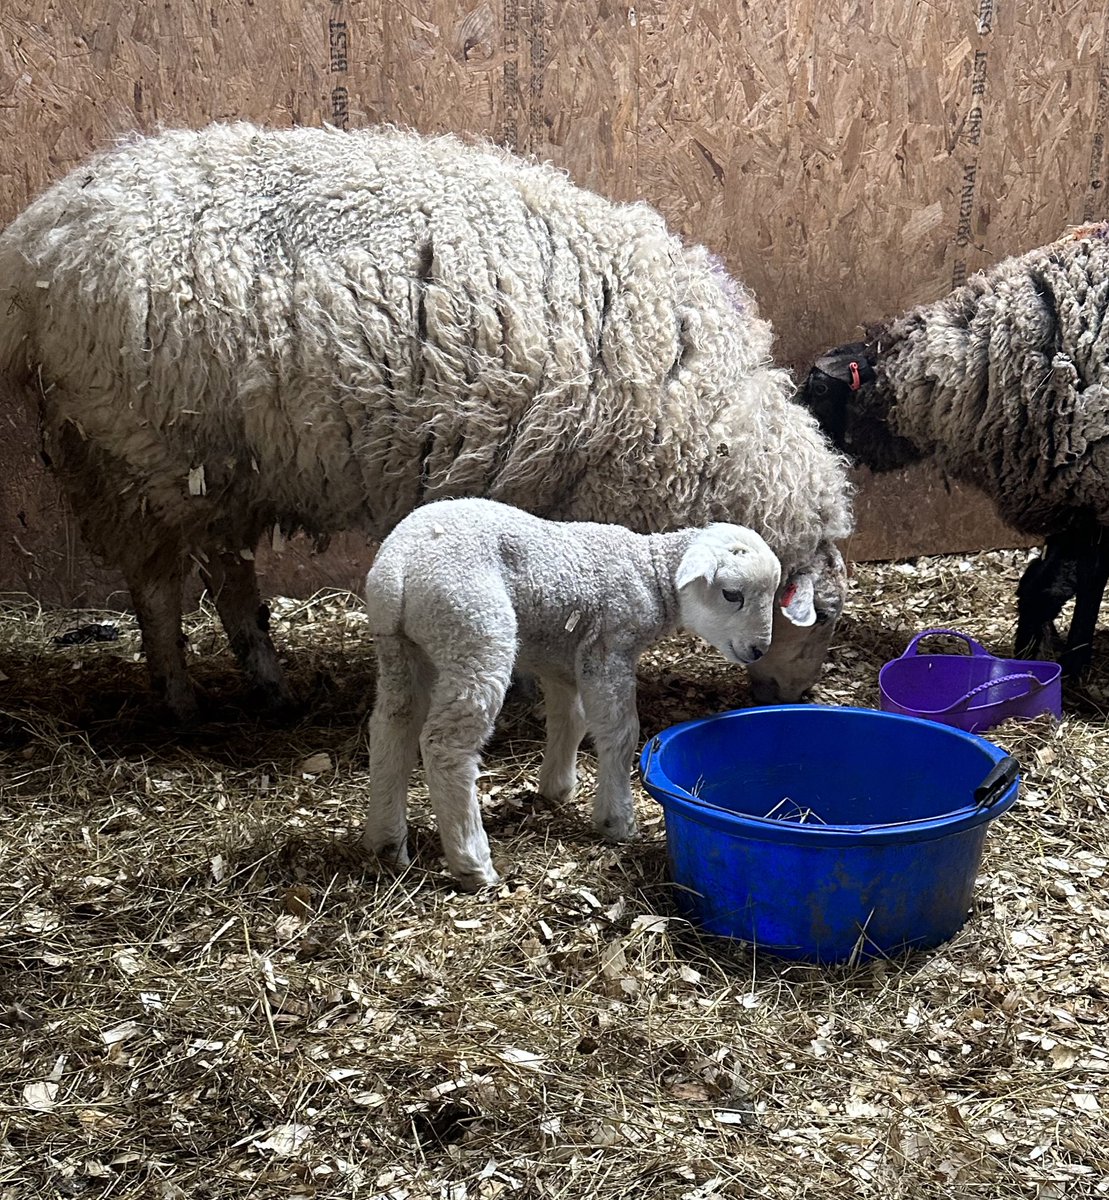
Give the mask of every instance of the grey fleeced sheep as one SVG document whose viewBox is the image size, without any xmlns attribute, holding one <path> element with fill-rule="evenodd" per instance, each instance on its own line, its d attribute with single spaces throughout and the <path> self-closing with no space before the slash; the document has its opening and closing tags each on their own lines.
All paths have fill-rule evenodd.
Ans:
<svg viewBox="0 0 1109 1200">
<path fill-rule="evenodd" d="M 1051 244 L 995 265 L 937 302 L 921 306 L 871 331 L 870 341 L 835 348 L 819 360 L 807 378 L 802 395 L 834 442 L 862 463 L 881 472 L 930 456 L 953 478 L 977 486 L 993 500 L 1001 517 L 1016 530 L 1047 538 L 1046 556 L 1029 564 L 1018 590 L 1017 652 L 1036 654 L 1066 600 L 1077 593 L 1076 607 L 1062 660 L 1068 674 L 1078 674 L 1089 662 L 1098 609 L 1109 571 L 1109 223 L 1079 228 Z"/>
<path fill-rule="evenodd" d="M 616 525 L 547 521 L 494 501 L 471 499 L 427 504 L 407 518 L 385 539 L 366 581 L 366 599 L 378 660 L 377 695 L 370 723 L 370 784 L 364 843 L 369 850 L 392 863 L 407 864 L 405 811 L 408 780 L 419 749 L 448 867 L 460 884 L 470 889 L 497 883 L 476 792 L 480 752 L 490 736 L 514 668 L 541 680 L 549 732 L 538 784 L 541 795 L 556 801 L 569 796 L 576 783 L 576 751 L 586 731 L 593 737 L 598 761 L 593 823 L 606 837 L 625 841 L 636 833 L 629 773 L 638 738 L 635 670 L 640 653 L 681 624 L 711 643 L 731 662 L 748 664 L 759 660 L 769 647 L 781 565 L 761 537 L 745 527 L 723 524 L 659 535 L 640 535 Z M 811 601 L 796 599 L 788 616 L 801 624 L 812 624 Z"/>
<path fill-rule="evenodd" d="M 180 629 L 183 572 L 197 559 L 239 660 L 268 699 L 287 697 L 250 556 L 262 533 L 274 526 L 319 535 L 356 527 L 379 539 L 415 507 L 437 498 L 483 494 L 554 518 L 611 520 L 648 533 L 732 519 L 763 533 L 783 563 L 785 586 L 815 592 L 820 623 L 807 631 L 780 620 L 773 649 L 751 672 L 760 699 L 795 699 L 817 678 L 846 590 L 837 542 L 851 531 L 846 471 L 769 357 L 771 332 L 751 298 L 703 248 L 684 246 L 647 205 L 618 205 L 576 187 L 561 173 L 485 146 L 391 130 L 262 129 L 243 123 L 136 138 L 93 158 L 36 199 L 0 237 L 0 372 L 23 387 L 41 411 L 47 446 L 92 549 L 123 569 L 138 614 L 153 682 L 178 716 L 193 710 Z"/>
</svg>

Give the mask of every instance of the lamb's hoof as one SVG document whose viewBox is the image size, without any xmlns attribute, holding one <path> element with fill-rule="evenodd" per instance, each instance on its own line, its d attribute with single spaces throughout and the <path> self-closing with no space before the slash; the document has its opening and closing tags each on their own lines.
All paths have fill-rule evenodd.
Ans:
<svg viewBox="0 0 1109 1200">
<path fill-rule="evenodd" d="M 622 843 L 634 841 L 638 835 L 638 827 L 634 817 L 629 820 L 616 816 L 594 821 L 594 829 L 607 841 Z"/>
<path fill-rule="evenodd" d="M 494 868 L 491 866 L 473 871 L 459 872 L 452 872 L 452 876 L 460 889 L 470 893 L 475 893 L 498 886 L 501 882 L 501 878 Z"/>
<path fill-rule="evenodd" d="M 544 803 L 552 807 L 559 807 L 568 803 L 572 798 L 576 790 L 576 782 L 569 785 L 553 786 L 539 786 L 537 794 Z"/>
<path fill-rule="evenodd" d="M 365 851 L 385 873 L 398 874 L 407 869 L 411 862 L 406 842 L 399 843 L 391 843 L 379 846 L 374 846 L 363 837 L 362 846 Z"/>
</svg>

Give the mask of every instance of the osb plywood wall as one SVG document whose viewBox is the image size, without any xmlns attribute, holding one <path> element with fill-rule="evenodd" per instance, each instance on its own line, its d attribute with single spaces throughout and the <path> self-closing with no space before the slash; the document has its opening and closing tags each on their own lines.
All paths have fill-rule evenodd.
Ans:
<svg viewBox="0 0 1109 1200">
<path fill-rule="evenodd" d="M 566 167 L 577 181 L 618 199 L 647 198 L 684 234 L 709 244 L 753 289 L 778 330 L 778 357 L 802 370 L 816 351 L 855 335 L 859 323 L 938 296 L 982 264 L 1053 238 L 1068 224 L 1103 215 L 1104 138 L 1109 116 L 1108 4 L 1054 0 L 1022 4 L 1000 0 L 701 0 L 647 0 L 631 5 L 599 0 L 440 0 L 402 5 L 383 0 L 5 0 L 0 10 L 0 223 L 84 155 L 124 131 L 239 117 L 279 124 L 400 122 L 420 129 L 478 132 Z M 33 465 L 33 430 L 23 424 L 0 452 L 10 470 L 0 496 L 0 586 L 30 585 L 47 598 L 78 596 L 103 585 L 80 556 L 51 489 Z M 1013 542 L 981 501 L 921 473 L 865 486 L 853 554 L 863 557 Z M 340 556 L 308 568 L 298 557 L 270 566 L 270 586 L 301 588 L 321 579 L 352 582 L 365 561 L 359 550 L 356 565 Z"/>
</svg>

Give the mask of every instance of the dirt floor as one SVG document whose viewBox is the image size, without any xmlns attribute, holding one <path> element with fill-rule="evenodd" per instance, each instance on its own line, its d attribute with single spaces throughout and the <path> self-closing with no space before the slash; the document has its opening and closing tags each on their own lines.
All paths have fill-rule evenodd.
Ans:
<svg viewBox="0 0 1109 1200">
<path fill-rule="evenodd" d="M 993 826 L 969 924 L 940 950 L 848 969 L 797 966 L 704 936 L 673 914 L 659 809 L 639 793 L 643 841 L 622 849 L 595 839 L 582 800 L 553 811 L 533 796 L 542 722 L 525 698 L 510 700 L 485 763 L 483 814 L 507 881 L 494 896 L 458 895 L 444 873 L 422 790 L 413 787 L 414 868 L 401 879 L 378 879 L 356 846 L 368 763 L 360 721 L 373 697 L 373 657 L 352 596 L 278 603 L 276 630 L 311 716 L 280 728 L 255 719 L 210 612 L 196 614 L 189 630 L 196 672 L 212 699 L 212 721 L 181 736 L 165 733 L 150 708 L 133 620 L 121 615 L 42 611 L 11 602 L 0 616 L 0 1199 L 368 1197 L 392 1200 L 529 1200 L 534 1197 L 740 1198 L 1109 1197 L 1109 1133 L 1100 1086 L 1109 1079 L 1108 641 L 1088 687 L 1068 695 L 1066 719 L 995 732 L 1025 767 L 1022 800 Z M 861 567 L 817 699 L 876 705 L 878 668 L 927 625 L 955 626 L 1007 653 L 1023 551 Z M 689 638 L 677 637 L 642 662 L 640 700 L 643 732 L 749 701 L 742 675 Z M 62 647 L 53 638 L 93 620 L 117 624 L 120 640 Z"/>
</svg>

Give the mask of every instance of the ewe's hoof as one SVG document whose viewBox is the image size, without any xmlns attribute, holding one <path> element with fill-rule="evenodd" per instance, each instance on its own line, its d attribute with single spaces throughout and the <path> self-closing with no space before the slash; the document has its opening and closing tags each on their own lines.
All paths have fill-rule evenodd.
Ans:
<svg viewBox="0 0 1109 1200">
<path fill-rule="evenodd" d="M 304 715 L 304 706 L 293 692 L 284 685 L 252 685 L 247 693 L 246 702 L 255 715 L 262 717 L 269 722 L 280 725 L 294 722 Z"/>
<path fill-rule="evenodd" d="M 201 707 L 197 696 L 192 690 L 172 696 L 163 696 L 162 704 L 169 722 L 176 726 L 187 727 L 200 723 L 201 717 Z"/>
<path fill-rule="evenodd" d="M 1085 651 L 1078 653 L 1068 653 L 1064 651 L 1059 658 L 1063 676 L 1071 682 L 1081 682 L 1089 671 L 1092 663 L 1092 655 Z"/>
</svg>

